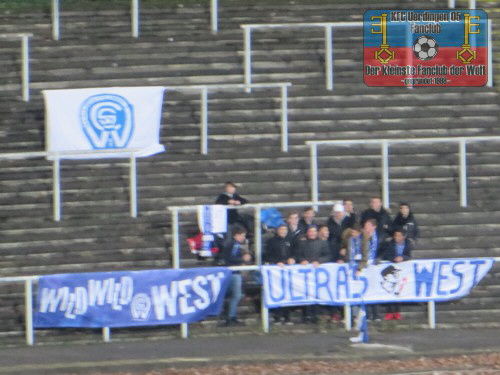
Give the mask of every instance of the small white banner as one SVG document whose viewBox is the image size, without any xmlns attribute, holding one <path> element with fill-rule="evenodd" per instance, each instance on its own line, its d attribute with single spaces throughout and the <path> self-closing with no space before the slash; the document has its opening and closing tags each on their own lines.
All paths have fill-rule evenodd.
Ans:
<svg viewBox="0 0 500 375">
<path fill-rule="evenodd" d="M 285 306 L 316 304 L 334 305 L 369 303 L 445 301 L 465 297 L 490 270 L 494 262 L 492 258 L 468 258 L 461 259 L 417 260 L 398 263 L 387 263 L 369 266 L 356 276 L 348 264 L 323 264 L 318 267 L 301 265 L 281 267 L 275 266 L 263 266 L 262 270 L 265 305 L 269 308 Z"/>
<path fill-rule="evenodd" d="M 122 87 L 55 90 L 44 90 L 46 113 L 46 151 L 51 152 L 77 152 L 73 155 L 61 154 L 60 158 L 80 159 L 130 156 L 125 153 L 77 153 L 84 151 L 131 149 L 139 149 L 135 156 L 148 156 L 164 151 L 164 147 L 160 142 L 160 128 L 164 87 L 152 86 L 154 87 Z"/>
</svg>

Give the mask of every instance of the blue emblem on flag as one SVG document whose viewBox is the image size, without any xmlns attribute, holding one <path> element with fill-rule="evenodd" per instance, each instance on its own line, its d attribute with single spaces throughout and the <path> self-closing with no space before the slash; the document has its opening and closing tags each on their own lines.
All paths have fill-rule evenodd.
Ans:
<svg viewBox="0 0 500 375">
<path fill-rule="evenodd" d="M 83 130 L 89 141 L 94 149 L 125 148 L 128 144 L 131 138 L 134 128 L 133 113 L 133 107 L 124 97 L 113 94 L 100 94 L 88 98 L 83 102 L 80 112 L 80 117 Z"/>
</svg>

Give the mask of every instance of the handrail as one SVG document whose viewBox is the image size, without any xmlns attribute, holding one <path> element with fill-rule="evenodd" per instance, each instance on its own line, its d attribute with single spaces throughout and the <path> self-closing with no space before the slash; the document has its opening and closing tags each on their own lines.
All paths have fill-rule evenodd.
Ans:
<svg viewBox="0 0 500 375">
<path fill-rule="evenodd" d="M 33 324 L 33 283 L 38 281 L 41 275 L 34 275 L 32 276 L 6 277 L 0 277 L 0 284 L 21 282 L 25 283 L 24 297 L 25 301 L 25 337 L 27 345 L 33 346 L 35 342 L 35 332 Z M 435 301 L 429 301 L 427 310 L 429 329 L 436 329 L 435 305 Z M 261 312 L 263 333 L 269 333 L 269 311 L 262 302 Z M 244 266 L 232 266 L 226 268 L 233 270 L 246 271 L 259 270 L 261 266 L 255 265 L 248 265 Z M 351 326 L 349 317 L 351 313 L 349 303 L 344 306 L 346 321 L 345 326 L 346 330 L 350 330 Z M 102 332 L 103 342 L 111 342 L 111 331 L 110 327 L 103 327 Z M 181 326 L 181 337 L 188 338 L 188 325 L 184 322 Z M 500 257 L 493 257 L 496 262 L 500 261 Z"/>
<path fill-rule="evenodd" d="M 500 136 L 473 136 L 465 137 L 439 138 L 435 137 L 425 138 L 377 139 L 339 140 L 311 141 L 306 141 L 306 145 L 310 147 L 311 195 L 312 202 L 319 201 L 319 189 L 317 155 L 319 145 L 349 145 L 353 144 L 366 145 L 381 145 L 381 150 L 382 196 L 384 208 L 389 206 L 389 145 L 401 143 L 459 143 L 459 163 L 460 185 L 460 205 L 467 208 L 467 184 L 466 161 L 466 144 L 471 142 L 500 141 Z"/>
<path fill-rule="evenodd" d="M 292 23 L 270 24 L 244 24 L 240 25 L 244 32 L 244 77 L 246 85 L 250 85 L 252 80 L 251 53 L 251 46 L 252 40 L 251 36 L 252 30 L 261 29 L 272 29 L 295 28 L 324 28 L 325 34 L 325 62 L 326 84 L 326 89 L 332 91 L 333 89 L 333 34 L 333 28 L 342 28 L 363 27 L 363 22 L 319 22 L 317 23 Z"/>
<path fill-rule="evenodd" d="M 125 158 L 129 158 L 129 179 L 130 201 L 130 216 L 136 218 L 138 213 L 137 204 L 137 187 L 136 154 L 142 150 L 138 148 L 125 148 L 121 149 L 91 150 L 69 151 L 56 151 L 58 152 L 47 151 L 25 152 L 0 154 L 0 160 L 14 160 L 34 158 L 46 158 L 52 161 L 53 203 L 53 217 L 54 221 L 61 221 L 61 187 L 60 166 L 61 156 L 96 155 L 102 154 L 107 155 L 120 154 L 125 154 L 129 156 L 115 156 L 113 157 Z"/>
<path fill-rule="evenodd" d="M 250 88 L 260 89 L 273 88 L 280 88 L 280 97 L 281 127 L 281 150 L 288 153 L 288 87 L 293 85 L 289 82 L 275 82 L 273 83 L 245 84 L 214 84 L 200 85 L 170 86 L 165 86 L 165 90 L 181 91 L 199 91 L 200 95 L 200 153 L 204 155 L 208 154 L 208 95 L 210 91 L 231 90 L 236 90 L 245 89 L 248 93 Z"/>
<path fill-rule="evenodd" d="M 10 34 L 0 34 L 0 38 L 5 39 L 13 39 L 21 38 L 21 72 L 22 80 L 21 84 L 22 98 L 23 101 L 29 101 L 29 89 L 30 81 L 29 74 L 30 76 L 29 55 L 29 38 L 34 36 L 32 33 L 14 33 Z"/>
</svg>

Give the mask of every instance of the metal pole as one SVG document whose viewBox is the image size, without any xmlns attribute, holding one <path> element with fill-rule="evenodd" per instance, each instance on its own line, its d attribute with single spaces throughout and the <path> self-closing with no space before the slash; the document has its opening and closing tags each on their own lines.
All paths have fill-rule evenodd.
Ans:
<svg viewBox="0 0 500 375">
<path fill-rule="evenodd" d="M 469 0 L 469 9 L 476 9 L 476 1 L 474 0 Z"/>
<path fill-rule="evenodd" d="M 255 250 L 254 248 L 255 255 L 255 259 L 256 265 L 261 266 L 262 264 L 262 247 L 261 218 L 261 209 L 258 205 L 254 209 L 254 236 Z"/>
<path fill-rule="evenodd" d="M 183 339 L 187 339 L 189 335 L 189 325 L 186 323 L 181 323 L 180 326 L 181 334 L 181 338 Z"/>
<path fill-rule="evenodd" d="M 467 181 L 466 158 L 466 142 L 464 138 L 459 141 L 459 161 L 460 189 L 460 203 L 461 207 L 467 207 Z"/>
<path fill-rule="evenodd" d="M 431 329 L 435 329 L 436 327 L 435 307 L 435 301 L 429 301 L 428 304 L 428 320 L 429 328 Z"/>
<path fill-rule="evenodd" d="M 55 221 L 61 221 L 61 197 L 60 174 L 60 160 L 57 154 L 56 156 L 55 154 L 53 162 L 53 216 Z"/>
<path fill-rule="evenodd" d="M 25 334 L 26 340 L 27 345 L 32 346 L 34 345 L 34 340 L 33 317 L 33 311 L 32 288 L 32 280 L 28 278 L 25 282 L 25 318 L 26 330 Z"/>
<path fill-rule="evenodd" d="M 130 194 L 130 213 L 131 217 L 136 218 L 138 213 L 137 192 L 137 166 L 136 157 L 133 152 L 130 157 L 129 179 L 130 183 L 130 188 L 129 186 Z"/>
<path fill-rule="evenodd" d="M 103 341 L 107 343 L 109 343 L 111 340 L 111 332 L 110 327 L 103 327 L 102 330 Z"/>
<path fill-rule="evenodd" d="M 288 152 L 288 94 L 287 85 L 283 84 L 281 87 L 281 148 L 283 152 Z"/>
<path fill-rule="evenodd" d="M 262 328 L 264 333 L 269 333 L 270 329 L 269 328 L 269 309 L 265 307 L 265 301 L 264 296 L 262 296 L 261 301 L 261 312 Z"/>
<path fill-rule="evenodd" d="M 245 27 L 244 30 L 244 80 L 246 87 L 245 92 L 251 92 L 251 73 L 252 75 L 251 68 L 251 27 Z"/>
<path fill-rule="evenodd" d="M 332 46 L 333 40 L 333 29 L 331 25 L 327 25 L 325 28 L 325 58 L 326 80 L 326 89 L 332 91 L 333 89 L 333 44 Z"/>
<path fill-rule="evenodd" d="M 29 65 L 29 35 L 23 34 L 22 37 L 22 99 L 27 102 L 29 99 L 29 80 L 30 82 L 29 76 L 30 72 Z"/>
<path fill-rule="evenodd" d="M 211 29 L 214 34 L 218 32 L 218 0 L 211 0 Z"/>
<path fill-rule="evenodd" d="M 448 0 L 448 8 L 450 8 L 454 9 L 455 7 L 455 0 Z"/>
<path fill-rule="evenodd" d="M 319 201 L 318 180 L 318 175 L 317 152 L 317 145 L 318 144 L 314 143 L 310 145 L 310 162 L 311 184 L 311 191 L 312 201 L 314 205 L 315 210 L 317 210 L 317 202 Z"/>
<path fill-rule="evenodd" d="M 174 269 L 180 269 L 180 253 L 179 230 L 179 212 L 177 208 L 173 208 L 172 211 L 172 245 L 172 264 Z M 180 323 L 180 335 L 182 339 L 188 338 L 189 332 L 189 328 L 187 323 Z"/>
<path fill-rule="evenodd" d="M 347 331 L 350 331 L 352 328 L 352 324 L 351 319 L 352 321 L 351 312 L 351 308 L 350 304 L 345 304 L 344 307 L 344 326 Z"/>
<path fill-rule="evenodd" d="M 139 0 L 132 0 L 131 3 L 131 31 L 132 35 L 135 39 L 139 37 Z"/>
<path fill-rule="evenodd" d="M 201 90 L 201 104 L 200 102 L 201 107 L 200 124 L 201 150 L 201 154 L 206 155 L 208 152 L 208 89 L 205 85 Z"/>
<path fill-rule="evenodd" d="M 390 198 L 389 185 L 389 149 L 387 140 L 381 143 L 381 155 L 382 161 L 381 159 L 382 167 L 382 190 L 383 204 L 385 208 L 389 207 Z"/>
<path fill-rule="evenodd" d="M 172 266 L 175 270 L 180 268 L 180 254 L 179 231 L 179 213 L 177 208 L 173 208 L 171 214 L 172 238 Z"/>
<path fill-rule="evenodd" d="M 57 41 L 60 39 L 60 26 L 59 5 L 59 0 L 52 0 L 52 31 L 53 39 Z"/>
<path fill-rule="evenodd" d="M 488 19 L 487 23 L 488 35 L 488 75 L 487 86 L 492 88 L 493 84 L 493 51 L 492 30 L 492 21 Z"/>
</svg>

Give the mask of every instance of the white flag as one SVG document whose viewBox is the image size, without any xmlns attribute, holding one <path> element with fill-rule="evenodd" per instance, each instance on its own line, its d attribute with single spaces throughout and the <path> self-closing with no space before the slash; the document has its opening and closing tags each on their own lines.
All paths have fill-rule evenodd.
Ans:
<svg viewBox="0 0 500 375">
<path fill-rule="evenodd" d="M 141 149 L 135 156 L 148 156 L 164 151 L 164 147 L 160 142 L 160 127 L 164 87 L 152 86 L 154 87 L 123 87 L 53 90 L 44 90 L 46 113 L 46 150 L 50 152 L 105 150 L 115 150 L 123 148 Z M 62 158 L 81 159 L 104 157 L 121 157 L 129 155 L 121 154 L 98 153 L 99 154 L 61 155 Z"/>
</svg>

